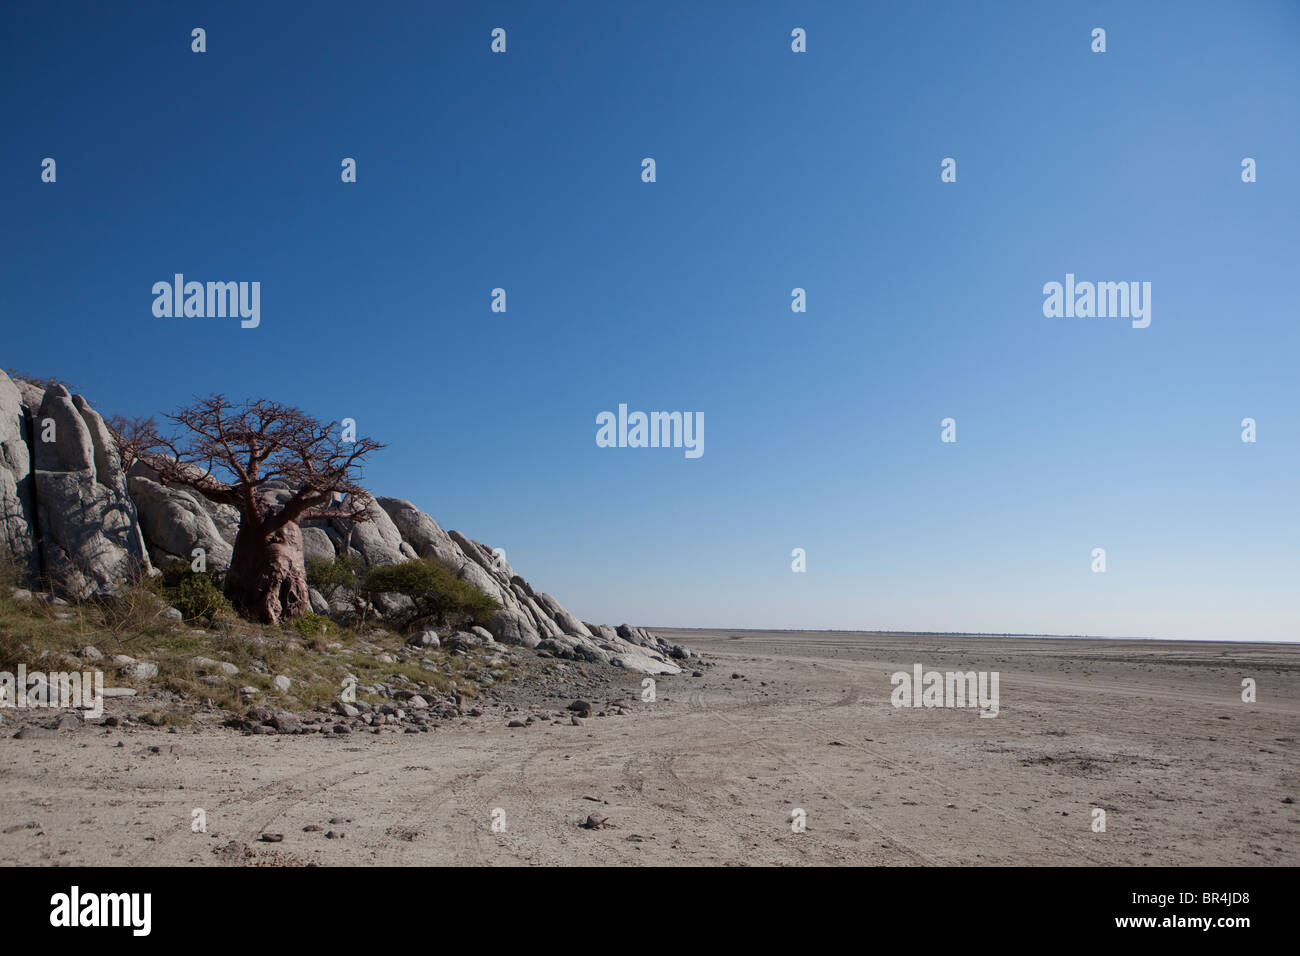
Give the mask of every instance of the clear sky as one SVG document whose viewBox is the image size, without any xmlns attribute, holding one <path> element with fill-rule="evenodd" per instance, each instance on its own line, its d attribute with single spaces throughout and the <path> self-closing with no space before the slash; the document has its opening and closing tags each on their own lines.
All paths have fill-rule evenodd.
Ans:
<svg viewBox="0 0 1300 956">
<path fill-rule="evenodd" d="M 106 414 L 157 415 L 211 392 L 284 401 L 388 443 L 364 472 L 374 493 L 409 498 L 447 527 L 503 549 L 518 571 L 588 621 L 650 625 L 892 629 L 1282 640 L 1300 639 L 1300 387 L 1297 383 L 1300 305 L 1300 3 L 932 3 L 700 3 L 6 3 L 0 11 L 0 307 L 4 331 L 0 366 L 68 379 Z M 180 272 L 197 281 L 260 281 L 262 321 L 153 317 L 151 286 Z M 596 415 L 618 408 L 703 412 L 706 451 L 596 447 Z M 1043 316 L 1044 283 L 1080 280 L 1151 282 L 1151 322 Z M 340 182 L 342 158 L 357 159 L 357 183 Z M 207 53 L 191 53 L 192 28 L 206 29 Z M 939 181 L 944 157 L 957 160 L 957 182 Z M 791 312 L 793 288 L 807 289 L 807 313 Z M 1242 158 L 1256 159 L 1258 182 L 1242 183 Z M 494 27 L 506 29 L 507 53 L 490 52 Z M 793 28 L 807 30 L 807 53 L 791 52 Z M 495 287 L 507 289 L 507 312 L 489 310 Z M 1091 52 L 1093 27 L 1106 29 L 1106 53 Z M 939 441 L 945 417 L 956 419 L 956 443 Z M 43 158 L 56 159 L 57 182 L 41 182 Z M 792 572 L 792 549 L 806 549 L 807 573 Z M 642 158 L 655 158 L 657 182 L 642 182 Z M 1257 442 L 1240 440 L 1245 417 L 1257 421 Z M 1091 571 L 1097 547 L 1106 549 L 1106 574 Z"/>
</svg>

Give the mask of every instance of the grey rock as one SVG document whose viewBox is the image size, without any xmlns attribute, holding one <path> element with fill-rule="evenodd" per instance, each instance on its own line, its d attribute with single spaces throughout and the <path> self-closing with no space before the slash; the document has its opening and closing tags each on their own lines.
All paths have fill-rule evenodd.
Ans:
<svg viewBox="0 0 1300 956">
<path fill-rule="evenodd" d="M 328 615 L 332 612 L 330 605 L 323 595 L 319 591 L 314 588 L 309 588 L 309 601 L 313 612 L 322 615 Z"/>
<path fill-rule="evenodd" d="M 306 524 L 301 527 L 303 543 L 304 560 L 321 560 L 332 562 L 336 559 L 335 544 L 325 529 L 313 524 Z"/>
<path fill-rule="evenodd" d="M 514 603 L 511 586 L 513 571 L 504 559 L 499 558 L 488 546 L 472 541 L 456 530 L 448 533 L 452 541 L 460 549 L 462 565 L 457 569 L 458 576 L 498 600 L 507 607 Z"/>
<path fill-rule="evenodd" d="M 445 642 L 447 647 L 454 650 L 470 650 L 482 646 L 484 642 L 483 639 L 476 634 L 466 631 L 456 631 Z"/>
<path fill-rule="evenodd" d="M 287 734 L 296 733 L 301 730 L 301 721 L 297 716 L 289 712 L 282 711 L 277 713 L 272 717 L 271 722 L 275 729 L 281 733 Z"/>
<path fill-rule="evenodd" d="M 34 500 L 34 486 L 30 448 L 29 417 L 22 393 L 6 373 L 0 370 L 0 554 L 14 562 L 25 580 L 34 581 L 39 571 L 39 555 L 36 544 L 37 517 Z"/>
<path fill-rule="evenodd" d="M 402 537 L 396 526 L 381 505 L 371 497 L 367 496 L 360 500 L 365 503 L 371 516 L 370 521 L 354 522 L 336 519 L 332 523 L 337 532 L 342 535 L 350 547 L 359 552 L 369 566 L 400 563 L 409 559 L 401 550 Z"/>
<path fill-rule="evenodd" d="M 538 602 L 535 596 L 517 579 L 512 585 L 512 592 L 515 596 L 521 609 L 531 618 L 540 636 L 567 640 L 569 636 L 563 629 Z"/>
<path fill-rule="evenodd" d="M 142 661 L 137 661 L 126 665 L 122 669 L 122 673 L 136 680 L 145 681 L 155 678 L 159 673 L 158 665 L 153 663 Z"/>
<path fill-rule="evenodd" d="M 438 633 L 430 629 L 426 629 L 408 639 L 406 643 L 411 646 L 427 648 L 439 648 L 441 644 Z"/>
<path fill-rule="evenodd" d="M 488 629 L 496 641 L 506 644 L 536 648 L 541 639 L 534 623 L 524 612 L 514 608 L 504 608 L 494 613 Z"/>
<path fill-rule="evenodd" d="M 580 641 L 575 644 L 573 653 L 575 659 L 591 663 L 609 664 L 612 660 L 611 655 L 607 652 L 586 641 Z"/>
<path fill-rule="evenodd" d="M 537 595 L 537 602 L 548 612 L 549 616 L 559 624 L 565 634 L 588 638 L 592 636 L 585 625 L 560 605 L 558 601 L 550 595 L 545 593 Z"/>
<path fill-rule="evenodd" d="M 226 662 L 221 662 L 204 657 L 196 657 L 191 659 L 190 663 L 197 668 L 204 670 L 219 670 L 229 677 L 237 676 L 240 672 L 238 667 L 232 663 Z"/>
<path fill-rule="evenodd" d="M 62 385 L 47 389 L 36 417 L 43 430 L 34 435 L 35 491 L 44 572 L 56 589 L 77 599 L 113 592 L 119 583 L 151 568 L 116 446 L 102 418 L 80 396 L 72 397 Z M 45 420 L 54 423 L 54 441 L 42 441 Z"/>
<path fill-rule="evenodd" d="M 675 675 L 681 673 L 681 668 L 659 656 L 631 649 L 627 653 L 610 657 L 610 663 L 616 666 L 639 673 L 650 675 Z"/>
<path fill-rule="evenodd" d="M 205 567 L 209 570 L 223 571 L 229 568 L 233 552 L 232 544 L 225 539 L 213 518 L 216 507 L 197 491 L 178 485 L 163 485 L 157 480 L 158 474 L 141 461 L 133 463 L 128 473 L 129 493 L 139 515 L 140 525 L 152 557 L 192 563 L 195 549 L 203 549 Z"/>
<path fill-rule="evenodd" d="M 376 500 L 389 518 L 403 539 L 419 557 L 436 559 L 457 571 L 468 560 L 459 547 L 443 529 L 428 515 L 418 510 L 411 502 L 391 497 L 381 497 Z"/>
<path fill-rule="evenodd" d="M 574 643 L 558 638 L 546 638 L 537 644 L 537 650 L 549 652 L 552 656 L 566 660 L 575 660 Z"/>
<path fill-rule="evenodd" d="M 388 618 L 398 618 L 411 612 L 414 608 L 414 601 L 405 595 L 394 593 L 379 593 L 374 595 L 374 606 L 379 612 L 381 616 Z"/>
</svg>

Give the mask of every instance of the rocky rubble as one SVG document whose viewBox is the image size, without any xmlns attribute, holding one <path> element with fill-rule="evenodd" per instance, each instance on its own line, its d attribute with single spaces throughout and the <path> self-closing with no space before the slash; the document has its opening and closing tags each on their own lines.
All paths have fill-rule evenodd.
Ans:
<svg viewBox="0 0 1300 956">
<path fill-rule="evenodd" d="M 168 725 L 169 733 L 197 732 L 219 725 L 251 735 L 321 735 L 334 738 L 367 733 L 430 733 L 445 725 L 484 721 L 520 731 L 546 724 L 580 727 L 590 720 L 632 715 L 640 706 L 636 678 L 611 668 L 593 668 L 502 644 L 470 632 L 437 633 L 426 630 L 392 653 L 390 664 L 419 663 L 429 679 L 410 678 L 396 668 L 381 680 L 357 682 L 355 701 L 336 700 L 309 710 L 293 709 L 293 698 L 266 697 L 250 686 L 242 709 L 233 712 L 196 699 L 183 700 L 156 684 L 160 665 L 120 654 L 109 657 L 88 645 L 77 656 L 113 674 L 149 685 L 142 693 L 133 688 L 104 687 L 105 716 L 92 720 L 76 709 L 55 714 L 39 709 L 0 711 L 0 728 L 8 735 L 31 739 L 66 731 L 99 729 L 120 731 L 168 726 L 163 713 L 179 703 L 188 727 Z M 198 655 L 187 660 L 197 671 L 210 672 L 200 682 L 219 684 L 240 674 L 238 666 Z M 464 658 L 463 678 L 446 681 L 447 659 L 426 657 L 440 645 L 443 652 Z M 340 661 L 351 652 L 336 645 Z M 289 689 L 277 682 L 276 689 L 283 693 Z"/>
</svg>

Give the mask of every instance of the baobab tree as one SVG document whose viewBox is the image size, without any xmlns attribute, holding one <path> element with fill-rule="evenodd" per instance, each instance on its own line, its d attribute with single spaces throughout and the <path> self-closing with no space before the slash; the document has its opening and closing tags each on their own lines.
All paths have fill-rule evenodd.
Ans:
<svg viewBox="0 0 1300 956">
<path fill-rule="evenodd" d="M 123 461 L 139 460 L 155 471 L 161 483 L 190 487 L 211 501 L 235 507 L 242 516 L 224 589 L 238 611 L 246 616 L 271 624 L 310 611 L 299 522 L 320 518 L 368 521 L 370 496 L 355 482 L 366 455 L 385 446 L 365 437 L 345 442 L 336 423 L 323 424 L 298 409 L 267 400 L 248 401 L 239 406 L 216 394 L 166 417 L 179 431 L 175 438 L 164 435 L 153 420 L 115 420 Z"/>
</svg>

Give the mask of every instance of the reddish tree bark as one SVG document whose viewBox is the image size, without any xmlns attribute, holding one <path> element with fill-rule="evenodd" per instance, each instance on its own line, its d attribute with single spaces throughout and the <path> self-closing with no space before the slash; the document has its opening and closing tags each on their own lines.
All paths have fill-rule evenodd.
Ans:
<svg viewBox="0 0 1300 956">
<path fill-rule="evenodd" d="M 289 521 L 276 529 L 270 521 L 259 524 L 241 520 L 231 565 L 227 575 L 226 590 L 237 610 L 246 617 L 272 623 L 306 614 L 310 609 L 300 528 L 296 522 Z"/>
<path fill-rule="evenodd" d="M 214 502 L 233 505 L 241 516 L 225 592 L 243 615 L 272 624 L 310 611 L 299 521 L 323 518 L 365 521 L 372 516 L 362 502 L 370 500 L 355 479 L 366 454 L 385 446 L 366 438 L 344 443 L 334 423 L 323 424 L 294 408 L 259 399 L 236 407 L 217 394 L 167 417 L 182 429 L 180 438 L 165 438 L 152 420 L 114 421 L 124 460 L 138 459 L 152 468 L 163 484 L 178 484 L 193 488 Z M 276 490 L 288 487 L 289 497 Z"/>
</svg>

